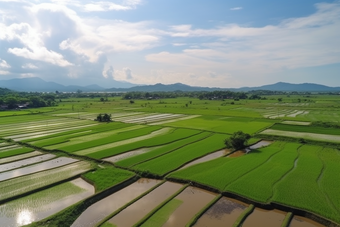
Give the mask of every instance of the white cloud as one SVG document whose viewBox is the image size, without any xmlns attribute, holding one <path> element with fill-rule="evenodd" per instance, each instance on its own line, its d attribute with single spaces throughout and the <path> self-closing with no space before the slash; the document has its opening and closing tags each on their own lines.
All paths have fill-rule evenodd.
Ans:
<svg viewBox="0 0 340 227">
<path fill-rule="evenodd" d="M 133 74 L 131 69 L 127 67 L 125 67 L 121 70 L 113 70 L 113 69 L 111 66 L 111 68 L 113 71 L 112 75 L 113 77 L 113 79 L 120 81 L 132 81 L 130 82 L 134 81 L 134 79 L 135 75 Z"/>
<path fill-rule="evenodd" d="M 24 69 L 37 69 L 39 68 L 35 65 L 31 63 L 26 63 L 28 64 L 25 64 L 21 67 Z"/>
<path fill-rule="evenodd" d="M 43 38 L 43 34 L 39 33 L 36 29 L 32 28 L 28 23 L 14 23 L 8 26 L 4 24 L 0 24 L 0 28 L 2 32 L 0 34 L 0 40 L 12 41 L 13 40 L 18 40 L 26 47 L 20 48 L 8 48 L 8 52 L 17 56 L 23 57 L 28 59 L 37 60 L 54 64 L 63 67 L 73 65 L 64 59 L 62 55 L 51 50 L 47 50 L 47 49 L 44 45 Z"/>
<path fill-rule="evenodd" d="M 229 9 L 233 11 L 239 10 L 242 10 L 244 8 L 242 7 L 234 7 L 232 8 Z"/>
<path fill-rule="evenodd" d="M 35 75 L 31 73 L 24 73 L 20 74 L 20 77 L 23 78 L 28 78 L 35 77 Z"/>
<path fill-rule="evenodd" d="M 4 60 L 0 58 L 0 69 L 7 69 L 12 67 Z"/>
<path fill-rule="evenodd" d="M 245 27 L 234 24 L 208 29 L 194 29 L 189 25 L 181 25 L 171 27 L 173 37 L 183 37 L 182 39 L 187 41 L 190 38 L 208 37 L 211 39 L 215 38 L 213 42 L 207 43 L 201 43 L 202 48 L 187 48 L 178 53 L 162 52 L 146 55 L 146 61 L 162 64 L 166 68 L 176 68 L 180 71 L 186 70 L 191 72 L 195 75 L 201 75 L 205 72 L 216 72 L 216 75 L 223 75 L 231 79 L 234 86 L 242 85 L 245 78 L 256 77 L 259 81 L 262 78 L 268 78 L 268 75 L 288 69 L 294 69 L 306 67 L 312 67 L 336 63 L 340 63 L 340 48 L 339 44 L 340 36 L 339 30 L 340 26 L 340 1 L 332 4 L 324 3 L 316 5 L 317 12 L 306 17 L 289 19 L 283 21 L 276 26 L 272 25 L 261 27 Z M 210 85 L 221 86 L 221 84 L 215 84 L 207 80 Z M 227 79 L 222 84 L 226 84 Z"/>
<path fill-rule="evenodd" d="M 85 12 L 92 12 L 113 11 L 123 11 L 136 9 L 138 5 L 142 4 L 142 0 L 133 0 L 113 1 L 87 1 L 89 0 L 79 1 L 55 0 L 51 0 L 54 4 L 65 5 L 75 7 Z"/>
</svg>

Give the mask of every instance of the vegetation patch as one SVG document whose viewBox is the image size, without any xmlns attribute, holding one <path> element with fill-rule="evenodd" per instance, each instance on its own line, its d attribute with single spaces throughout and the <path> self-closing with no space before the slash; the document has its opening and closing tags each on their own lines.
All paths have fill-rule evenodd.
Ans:
<svg viewBox="0 0 340 227">
<path fill-rule="evenodd" d="M 98 168 L 94 170 L 83 175 L 84 178 L 95 186 L 96 192 L 102 191 L 111 187 L 130 178 L 135 175 L 134 173 L 124 170 L 115 168 L 109 165 L 101 165 L 101 167 L 96 167 Z"/>
</svg>

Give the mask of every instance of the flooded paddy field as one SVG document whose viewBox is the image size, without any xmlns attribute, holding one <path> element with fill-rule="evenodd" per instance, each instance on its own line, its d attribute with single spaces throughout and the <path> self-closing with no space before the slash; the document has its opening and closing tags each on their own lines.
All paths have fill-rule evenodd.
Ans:
<svg viewBox="0 0 340 227">
<path fill-rule="evenodd" d="M 140 195 L 147 191 L 161 182 L 162 181 L 143 178 L 136 182 L 124 188 L 101 200 L 87 208 L 77 219 L 72 225 L 72 227 L 86 227 L 95 226 L 106 217 L 115 211 Z"/>
<path fill-rule="evenodd" d="M 51 154 L 44 154 L 46 155 L 42 155 L 25 159 L 22 160 L 9 163 L 0 165 L 0 172 L 3 172 L 19 168 L 36 163 L 45 161 L 56 157 L 55 155 Z"/>
<path fill-rule="evenodd" d="M 207 227 L 211 226 L 218 227 L 232 227 L 235 222 L 237 219 L 247 207 L 248 205 L 236 200 L 230 198 L 222 197 L 205 212 L 198 220 L 194 226 L 195 227 Z"/>
<path fill-rule="evenodd" d="M 161 226 L 168 227 L 172 227 L 185 226 L 195 214 L 199 212 L 200 210 L 217 196 L 216 194 L 200 189 L 191 186 L 187 188 L 177 196 L 173 199 L 183 201 L 174 212 L 170 214 L 166 222 Z"/>
<path fill-rule="evenodd" d="M 6 172 L 2 173 L 0 173 L 0 182 L 3 181 L 13 178 L 30 174 L 37 172 L 54 168 L 73 163 L 78 161 L 78 160 L 71 158 L 64 157 L 60 157 L 60 158 L 55 159 L 41 163 L 26 167 Z"/>
<path fill-rule="evenodd" d="M 17 155 L 5 158 L 1 158 L 0 160 L 0 164 L 2 164 L 15 161 L 28 158 L 36 156 L 43 154 L 44 153 L 42 153 L 38 151 L 32 151 L 34 152 L 30 152 L 25 154 Z"/>
<path fill-rule="evenodd" d="M 224 149 L 219 151 L 218 151 L 207 155 L 203 157 L 193 161 L 180 168 L 179 170 L 186 168 L 193 165 L 209 161 L 217 158 L 222 157 L 230 153 L 230 150 L 226 149 Z"/>
<path fill-rule="evenodd" d="M 61 184 L 51 188 L 32 194 L 2 205 L 0 205 L 0 222 L 2 226 L 11 227 L 17 227 L 29 224 L 33 222 L 38 221 L 58 212 L 63 209 L 94 194 L 94 187 L 83 180 L 79 178 L 69 182 Z"/>
<path fill-rule="evenodd" d="M 265 226 L 276 227 L 281 227 L 283 221 L 286 215 L 286 213 L 282 211 L 276 210 L 266 210 L 259 208 L 255 208 L 253 212 L 248 216 L 244 222 L 243 221 L 242 227 L 261 227 Z"/>
<path fill-rule="evenodd" d="M 307 218 L 299 216 L 296 216 L 294 215 L 289 225 L 289 227 L 325 227 L 325 226 L 319 223 Z"/>
<path fill-rule="evenodd" d="M 170 182 L 166 182 L 161 185 L 134 203 L 112 218 L 108 222 L 118 227 L 132 226 L 135 224 L 146 215 L 165 200 L 168 198 L 183 186 L 180 184 Z"/>
</svg>

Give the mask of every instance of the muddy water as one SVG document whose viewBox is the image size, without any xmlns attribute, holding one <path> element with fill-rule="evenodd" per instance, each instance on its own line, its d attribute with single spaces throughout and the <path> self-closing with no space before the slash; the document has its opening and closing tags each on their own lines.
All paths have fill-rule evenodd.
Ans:
<svg viewBox="0 0 340 227">
<path fill-rule="evenodd" d="M 132 226 L 136 223 L 161 203 L 168 198 L 183 186 L 180 184 L 170 182 L 166 182 L 160 186 L 127 208 L 120 213 L 109 220 L 109 222 L 113 224 L 118 227 Z"/>
<path fill-rule="evenodd" d="M 103 160 L 114 163 L 127 158 L 141 154 L 146 153 L 153 150 L 160 148 L 162 146 L 159 146 L 155 147 L 151 147 L 138 149 L 131 151 L 118 155 L 103 159 Z"/>
<path fill-rule="evenodd" d="M 269 145 L 274 142 L 270 141 L 262 140 L 257 143 L 253 145 L 252 145 L 248 147 L 252 150 L 253 149 L 258 149 Z"/>
<path fill-rule="evenodd" d="M 12 178 L 30 174 L 41 171 L 58 167 L 72 163 L 77 162 L 78 160 L 71 158 L 64 157 L 60 157 L 52 160 L 41 163 L 26 167 L 9 171 L 8 172 L 0 173 L 0 181 L 2 181 L 7 180 Z"/>
<path fill-rule="evenodd" d="M 305 218 L 306 217 L 296 216 L 294 215 L 293 219 L 292 219 L 290 224 L 289 227 L 325 227 L 325 226 L 312 220 Z"/>
<path fill-rule="evenodd" d="M 230 157 L 231 157 L 231 158 L 243 156 L 245 153 L 246 155 L 246 152 L 242 150 L 239 150 L 227 156 Z"/>
<path fill-rule="evenodd" d="M 55 155 L 51 154 L 44 154 L 46 155 L 36 156 L 38 157 L 33 157 L 18 161 L 5 164 L 0 165 L 0 172 L 8 171 L 14 169 L 18 168 L 32 164 L 39 162 L 45 161 L 51 159 L 55 157 Z"/>
<path fill-rule="evenodd" d="M 265 226 L 276 227 L 281 227 L 283 221 L 286 215 L 286 213 L 282 211 L 276 210 L 266 210 L 258 208 L 255 208 L 253 212 L 247 217 L 242 226 L 243 227 L 261 227 Z"/>
<path fill-rule="evenodd" d="M 187 164 L 181 168 L 179 169 L 183 169 L 196 164 L 209 161 L 220 157 L 224 156 L 230 152 L 230 150 L 224 149 L 219 151 L 218 151 L 210 154 L 198 159 Z"/>
<path fill-rule="evenodd" d="M 210 208 L 204 214 L 197 222 L 194 226 L 197 227 L 208 227 L 212 226 L 217 227 L 232 227 L 234 223 L 248 205 L 240 202 L 236 200 L 229 198 L 223 197 L 220 199 Z"/>
<path fill-rule="evenodd" d="M 39 191 L 36 196 L 33 194 L 11 202 L 5 204 L 0 206 L 0 220 L 1 226 L 12 227 L 16 227 L 26 225 L 41 220 L 58 212 L 94 194 L 95 188 L 83 180 L 79 178 L 69 182 L 83 189 L 81 192 L 74 194 L 70 194 L 66 187 L 64 190 L 64 197 L 56 201 L 49 201 L 45 194 L 42 198 L 38 196 Z"/>
<path fill-rule="evenodd" d="M 136 182 L 109 196 L 99 201 L 88 208 L 84 211 L 72 225 L 72 227 L 86 227 L 95 226 L 99 222 L 112 213 L 130 201 L 134 199 L 143 193 L 156 185 L 162 181 L 142 178 Z"/>
<path fill-rule="evenodd" d="M 216 194 L 200 189 L 192 187 L 188 187 L 181 193 L 177 196 L 174 198 L 183 201 L 183 203 L 172 213 L 167 221 L 163 226 L 164 227 L 174 227 L 185 226 L 197 212 L 198 212 L 206 205 L 217 196 Z"/>
</svg>

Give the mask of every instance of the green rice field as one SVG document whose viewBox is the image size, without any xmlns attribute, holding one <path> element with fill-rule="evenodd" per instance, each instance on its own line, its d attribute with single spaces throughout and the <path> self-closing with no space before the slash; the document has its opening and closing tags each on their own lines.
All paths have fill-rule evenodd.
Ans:
<svg viewBox="0 0 340 227">
<path fill-rule="evenodd" d="M 184 188 L 188 186 L 185 192 L 202 193 L 202 200 L 205 193 L 215 199 L 222 194 L 239 199 L 233 202 L 244 209 L 262 204 L 271 209 L 281 207 L 292 211 L 293 219 L 304 212 L 322 225 L 340 226 L 340 145 L 340 130 L 336 126 L 340 121 L 338 97 L 315 94 L 308 98 L 297 95 L 272 95 L 260 100 L 241 99 L 237 100 L 201 100 L 196 97 L 177 98 L 157 100 L 125 100 L 120 97 L 109 98 L 106 102 L 88 98 L 65 99 L 59 107 L 19 111 L 0 111 L 0 118 L 0 203 L 0 221 L 13 221 L 9 216 L 22 215 L 22 207 L 26 207 L 32 214 L 42 212 L 46 209 L 52 210 L 17 226 L 62 226 L 62 222 L 72 227 L 82 213 L 94 206 L 98 211 L 105 210 L 105 216 L 98 216 L 93 212 L 93 221 L 87 226 L 113 226 L 108 221 L 133 204 L 153 191 L 164 181 L 172 181 Z M 196 207 L 195 201 L 183 202 L 170 194 L 166 200 L 154 197 L 155 208 L 135 226 L 170 226 L 169 219 L 185 206 Z M 236 131 L 242 131 L 251 135 L 250 144 L 265 140 L 266 146 L 255 149 L 246 148 L 242 150 L 226 149 L 225 141 Z M 194 214 L 182 212 L 186 219 L 184 226 L 193 226 L 205 213 L 214 211 L 217 200 L 207 199 Z M 75 160 L 66 164 L 58 163 L 53 166 L 45 166 L 44 161 L 38 157 L 53 153 L 53 160 Z M 99 113 L 110 113 L 113 121 L 108 123 L 93 121 Z M 242 223 L 258 211 L 248 210 L 247 215 L 239 213 L 235 219 Z M 112 198 L 126 198 L 130 198 L 117 207 L 109 208 L 104 204 L 115 204 Z M 205 160 L 205 156 L 224 151 L 223 155 Z M 26 168 L 34 169 L 36 165 L 42 168 L 20 175 Z M 74 201 L 65 203 L 62 209 L 57 209 L 58 204 L 69 200 Z M 333 127 L 324 127 L 320 122 L 326 123 Z M 231 204 L 219 202 L 227 207 Z M 21 166 L 16 163 L 27 163 Z M 5 169 L 12 165 L 13 169 Z"/>
</svg>

